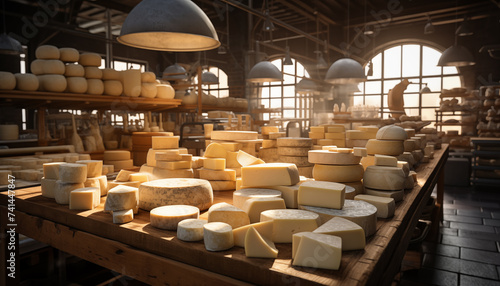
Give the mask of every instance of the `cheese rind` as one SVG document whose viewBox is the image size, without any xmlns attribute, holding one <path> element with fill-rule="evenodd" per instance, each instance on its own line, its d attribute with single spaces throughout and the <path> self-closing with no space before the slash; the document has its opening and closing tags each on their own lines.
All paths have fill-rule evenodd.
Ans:
<svg viewBox="0 0 500 286">
<path fill-rule="evenodd" d="M 71 191 L 82 188 L 84 188 L 84 184 L 82 183 L 70 183 L 57 180 L 56 183 L 56 187 L 54 191 L 54 196 L 56 203 L 61 204 L 69 204 L 70 196 Z"/>
<path fill-rule="evenodd" d="M 346 186 L 342 184 L 330 182 L 322 181 L 310 181 L 302 183 L 299 187 L 298 196 L 298 205 L 306 205 L 338 209 L 342 209 L 344 204 L 345 196 L 345 192 Z"/>
<path fill-rule="evenodd" d="M 403 141 L 391 140 L 387 140 L 369 139 L 366 145 L 367 152 L 369 155 L 373 155 L 377 154 L 384 155 L 397 156 L 403 153 L 404 151 L 404 146 Z"/>
<path fill-rule="evenodd" d="M 313 143 L 312 139 L 308 138 L 294 137 L 282 137 L 277 139 L 277 146 L 280 147 L 310 147 L 314 144 Z"/>
<path fill-rule="evenodd" d="M 245 237 L 248 230 L 251 227 L 255 228 L 263 237 L 271 238 L 272 237 L 273 227 L 273 221 L 267 221 L 263 222 L 258 222 L 243 226 L 233 229 L 233 234 L 234 242 L 235 246 L 244 247 L 245 247 Z"/>
<path fill-rule="evenodd" d="M 132 209 L 137 209 L 139 197 L 137 188 L 128 186 L 118 186 L 109 190 L 106 199 L 104 207 L 104 211 L 108 212 Z"/>
<path fill-rule="evenodd" d="M 243 209 L 245 202 L 250 199 L 255 198 L 281 198 L 281 192 L 270 188 L 269 189 L 263 188 L 243 188 L 233 192 L 233 205 L 239 209 Z"/>
<path fill-rule="evenodd" d="M 393 216 L 395 211 L 395 200 L 392 198 L 375 196 L 367 195 L 358 195 L 353 199 L 357 200 L 361 200 L 369 203 L 373 205 L 377 208 L 377 217 L 384 218 L 388 218 Z"/>
<path fill-rule="evenodd" d="M 273 229 L 272 241 L 276 243 L 292 243 L 292 234 L 299 232 L 308 231 L 312 231 L 318 227 L 319 223 L 319 216 L 312 212 L 300 210 L 283 209 L 281 210 L 268 210 L 261 213 L 260 221 L 273 221 L 274 226 Z"/>
<path fill-rule="evenodd" d="M 205 248 L 209 251 L 222 251 L 230 249 L 234 246 L 234 240 L 233 235 L 232 228 L 229 224 L 221 222 L 213 222 L 205 224 L 203 227 L 204 231 L 204 242 Z"/>
<path fill-rule="evenodd" d="M 322 181 L 336 182 L 340 183 L 360 181 L 363 177 L 363 167 L 361 164 L 353 165 L 332 165 L 316 164 L 313 169 L 313 177 L 315 180 Z"/>
<path fill-rule="evenodd" d="M 55 162 L 51 163 L 44 163 L 43 166 L 44 177 L 47 179 L 59 180 L 59 166 L 63 164 L 67 164 L 64 162 Z"/>
<path fill-rule="evenodd" d="M 181 240 L 190 242 L 195 241 L 200 241 L 204 239 L 203 232 L 204 228 L 203 227 L 207 222 L 206 220 L 200 219 L 188 218 L 190 219 L 185 219 L 179 222 L 177 226 L 177 238 Z"/>
<path fill-rule="evenodd" d="M 213 180 L 218 181 L 236 181 L 236 171 L 231 169 L 217 170 L 208 169 L 204 168 L 199 169 L 199 175 L 200 179 L 203 179 L 211 181 Z"/>
<path fill-rule="evenodd" d="M 150 222 L 151 226 L 161 229 L 170 230 L 176 230 L 179 222 L 186 219 L 198 219 L 199 215 L 199 210 L 197 207 L 186 205 L 169 205 L 155 208 L 150 211 Z"/>
<path fill-rule="evenodd" d="M 113 211 L 112 213 L 113 217 L 113 223 L 117 224 L 126 223 L 132 221 L 134 217 L 134 213 L 133 209 L 128 209 L 130 210 Z"/>
<path fill-rule="evenodd" d="M 298 244 L 297 249 L 291 265 L 325 269 L 338 270 L 340 266 L 342 254 L 342 239 L 337 236 L 318 234 L 313 235 L 301 235 L 297 242 Z"/>
<path fill-rule="evenodd" d="M 103 161 L 99 160 L 79 160 L 74 163 L 79 164 L 83 164 L 87 165 L 87 178 L 92 178 L 96 177 L 101 176 L 102 172 Z"/>
<path fill-rule="evenodd" d="M 290 185 L 295 185 L 300 181 L 300 177 L 296 165 L 292 164 L 282 163 L 265 163 L 267 164 L 262 164 L 247 166 L 242 167 L 242 184 L 246 186 L 257 186 Z"/>
<path fill-rule="evenodd" d="M 334 217 L 313 231 L 313 233 L 325 234 L 337 236 L 342 239 L 342 251 L 357 250 L 364 249 L 366 244 L 366 240 L 364 230 L 360 226 L 353 222 L 343 218 L 339 217 Z"/>
<path fill-rule="evenodd" d="M 308 151 L 311 149 L 308 147 L 280 147 L 276 150 L 278 150 L 278 154 L 284 156 L 308 156 Z"/>
<path fill-rule="evenodd" d="M 360 163 L 361 157 L 356 156 L 352 153 L 341 153 L 332 151 L 320 150 L 310 150 L 308 153 L 308 159 L 310 163 L 318 164 L 339 165 L 356 165 Z"/>
<path fill-rule="evenodd" d="M 247 232 L 245 238 L 245 254 L 247 257 L 268 258 L 277 258 L 278 251 L 273 242 L 269 239 L 260 235 L 258 231 L 254 227 L 250 227 Z"/>
<path fill-rule="evenodd" d="M 224 202 L 222 203 L 214 204 L 209 208 L 208 213 L 208 222 L 223 222 L 229 224 L 233 228 L 237 228 L 241 226 L 250 224 L 250 222 L 248 214 L 242 210 L 234 206 Z"/>
<path fill-rule="evenodd" d="M 402 201 L 404 197 L 404 190 L 394 191 L 377 190 L 375 189 L 365 188 L 365 192 L 367 195 L 392 198 L 397 202 Z"/>
<path fill-rule="evenodd" d="M 404 189 L 404 185 L 406 177 L 403 170 L 397 167 L 377 166 L 370 166 L 366 168 L 364 175 L 363 180 L 365 187 L 379 190 L 391 190 L 391 191 Z"/>
<path fill-rule="evenodd" d="M 261 212 L 268 210 L 275 209 L 286 209 L 285 201 L 281 198 L 271 197 L 272 198 L 253 198 L 246 200 L 243 205 L 242 210 L 246 212 L 250 219 L 250 223 L 255 223 L 260 221 L 260 216 Z"/>
<path fill-rule="evenodd" d="M 87 165 L 83 164 L 82 164 L 66 163 L 68 164 L 63 164 L 59 165 L 59 180 L 60 180 L 67 183 L 83 183 L 86 181 L 87 177 Z"/>
</svg>

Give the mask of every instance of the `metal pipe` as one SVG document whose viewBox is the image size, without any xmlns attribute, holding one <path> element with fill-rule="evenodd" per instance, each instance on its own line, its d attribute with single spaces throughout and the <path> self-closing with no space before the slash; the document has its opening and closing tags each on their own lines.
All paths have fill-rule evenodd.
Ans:
<svg viewBox="0 0 500 286">
<path fill-rule="evenodd" d="M 111 13 L 110 9 L 106 9 L 106 17 L 107 21 L 106 26 L 106 37 L 109 41 L 106 41 L 106 59 L 105 64 L 106 68 L 113 68 L 114 64 L 113 63 L 113 54 L 112 41 L 113 39 L 111 21 Z"/>
</svg>

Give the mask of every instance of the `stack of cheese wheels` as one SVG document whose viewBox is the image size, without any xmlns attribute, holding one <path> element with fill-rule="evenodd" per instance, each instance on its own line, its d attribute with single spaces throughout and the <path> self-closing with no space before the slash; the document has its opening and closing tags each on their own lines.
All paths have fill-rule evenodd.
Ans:
<svg viewBox="0 0 500 286">
<path fill-rule="evenodd" d="M 362 159 L 361 163 L 365 169 L 369 166 L 374 165 L 375 158 L 374 157 L 375 154 L 393 156 L 398 156 L 404 153 L 404 142 L 407 138 L 406 131 L 401 127 L 393 125 L 389 125 L 381 128 L 377 131 L 376 135 L 376 139 L 369 139 L 365 146 L 367 150 L 368 155 Z"/>
<path fill-rule="evenodd" d="M 277 139 L 278 153 L 280 162 L 287 163 L 291 163 L 296 165 L 298 169 L 300 175 L 307 177 L 312 177 L 312 164 L 308 160 L 308 151 L 311 150 L 313 143 L 312 139 L 308 138 L 290 137 L 282 137 Z"/>
<path fill-rule="evenodd" d="M 110 68 L 105 68 L 103 69 L 102 69 L 103 91 L 104 96 L 105 95 L 114 96 L 120 96 L 123 92 L 123 86 L 121 81 L 120 80 L 120 72 Z"/>
<path fill-rule="evenodd" d="M 263 140 L 258 139 L 258 132 L 252 131 L 234 131 L 230 130 L 224 131 L 214 130 L 211 134 L 211 138 L 210 143 L 214 142 L 219 143 L 239 143 L 239 149 L 254 156 L 257 156 L 257 151 L 256 153 L 257 144 Z"/>
<path fill-rule="evenodd" d="M 356 150 L 348 148 L 337 148 L 334 146 L 324 146 L 324 150 L 311 150 L 308 154 L 308 159 L 310 163 L 315 164 L 313 170 L 313 177 L 315 180 L 332 182 L 343 183 L 353 188 L 346 192 L 346 197 L 349 199 L 353 199 L 355 195 L 364 192 L 363 185 L 361 181 L 363 178 L 363 167 L 360 163 L 361 158 L 367 155 L 362 148 L 357 148 Z"/>
<path fill-rule="evenodd" d="M 17 90 L 28 91 L 35 91 L 39 89 L 39 81 L 37 76 L 31 73 L 15 73 L 15 87 Z M 8 73 L 4 72 L 0 72 L 0 89 L 11 89 L 12 83 L 12 79 L 9 74 L 5 77 Z"/>
<path fill-rule="evenodd" d="M 108 183 L 108 190 L 113 188 L 117 186 L 128 186 L 138 188 L 141 183 L 149 181 L 149 175 L 146 173 L 140 173 L 126 170 L 122 170 L 117 174 L 116 179 Z"/>
<path fill-rule="evenodd" d="M 104 92 L 104 85 L 102 79 L 103 74 L 101 69 L 98 68 L 101 66 L 101 61 L 102 59 L 100 55 L 95 53 L 84 53 L 80 55 L 79 64 L 83 66 L 85 71 L 85 77 L 87 81 L 87 93 L 93 95 L 102 95 Z"/>
<path fill-rule="evenodd" d="M 279 126 L 261 126 L 261 134 L 263 139 L 261 148 L 260 146 L 258 157 L 264 161 L 270 163 L 279 162 L 279 157 L 277 149 L 277 138 L 285 137 L 285 132 L 279 132 Z"/>
<path fill-rule="evenodd" d="M 104 151 L 103 160 L 104 158 L 104 164 L 109 165 L 113 165 L 114 167 L 114 172 L 119 171 L 122 169 L 128 169 L 133 167 L 133 161 L 131 157 L 130 151 L 122 150 L 113 150 L 111 151 Z"/>
<path fill-rule="evenodd" d="M 0 71 L 0 90 L 13 90 L 16 86 L 16 79 L 15 75 L 10 72 L 6 72 L 2 71 L 1 73 Z"/>
<path fill-rule="evenodd" d="M 64 92 L 67 86 L 67 82 L 64 76 L 65 70 L 65 65 L 60 59 L 60 51 L 56 46 L 48 45 L 38 46 L 35 53 L 37 59 L 31 63 L 31 72 L 37 76 L 39 81 L 39 91 L 58 92 Z"/>
<path fill-rule="evenodd" d="M 69 204 L 70 196 L 71 191 L 82 188 L 84 188 L 84 184 L 87 179 L 87 164 L 82 164 L 68 163 L 64 164 L 58 165 L 58 179 L 55 184 L 54 192 L 54 196 L 55 200 L 58 204 Z M 50 166 L 50 168 L 55 168 L 54 166 Z M 53 169 L 51 172 L 55 172 Z"/>
<path fill-rule="evenodd" d="M 120 79 L 123 86 L 123 95 L 130 97 L 139 97 L 141 94 L 141 88 L 142 90 L 141 82 L 141 71 L 138 69 L 128 69 L 130 70 L 121 71 L 120 74 Z"/>
<path fill-rule="evenodd" d="M 108 190 L 107 183 L 107 177 L 104 175 L 102 175 L 103 161 L 99 160 L 79 160 L 75 162 L 78 164 L 83 164 L 87 165 L 87 179 L 84 183 L 84 187 L 96 187 L 99 191 L 98 195 L 101 197 L 106 195 Z"/>
<path fill-rule="evenodd" d="M 67 82 L 66 92 L 73 93 L 78 93 L 82 94 L 87 92 L 88 86 L 87 81 L 85 77 L 85 70 L 83 66 L 74 62 L 78 62 L 80 56 L 78 50 L 71 48 L 60 48 L 60 58 L 65 64 L 65 70 L 64 74 L 66 78 Z"/>
<path fill-rule="evenodd" d="M 55 198 L 55 194 L 56 184 L 57 180 L 59 180 L 59 165 L 63 164 L 67 164 L 64 162 L 53 162 L 51 163 L 44 163 L 43 166 L 43 176 L 41 180 L 41 188 L 42 196 L 49 198 Z"/>
<path fill-rule="evenodd" d="M 375 139 L 379 128 L 375 126 L 359 126 L 354 130 L 350 130 L 346 131 L 346 147 L 352 148 L 353 147 L 365 147 L 369 139 Z"/>
<path fill-rule="evenodd" d="M 209 144 L 205 150 L 203 162 L 203 168 L 199 169 L 199 175 L 200 179 L 204 179 L 209 181 L 214 191 L 225 191 L 234 190 L 236 187 L 236 177 L 239 175 L 241 166 L 237 160 L 238 149 L 240 145 L 239 143 L 214 143 Z M 233 168 L 229 168 L 230 165 Z"/>
<path fill-rule="evenodd" d="M 141 92 L 140 96 L 143 97 L 149 98 L 153 98 L 157 97 L 157 96 L 156 75 L 152 72 L 143 72 L 141 75 Z"/>
<path fill-rule="evenodd" d="M 157 90 L 156 98 L 167 99 L 173 99 L 175 96 L 175 91 L 174 89 L 168 82 L 164 81 L 157 80 L 156 86 Z"/>
<path fill-rule="evenodd" d="M 105 212 L 111 212 L 113 216 L 113 223 L 125 223 L 133 220 L 135 214 L 137 214 L 139 209 L 139 192 L 138 188 L 127 186 L 117 186 L 111 189 L 110 189 L 106 198 L 104 209 Z"/>
</svg>

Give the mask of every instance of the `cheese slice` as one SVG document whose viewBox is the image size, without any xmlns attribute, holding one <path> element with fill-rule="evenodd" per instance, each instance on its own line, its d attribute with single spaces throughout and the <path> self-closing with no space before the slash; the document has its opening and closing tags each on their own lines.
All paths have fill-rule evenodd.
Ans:
<svg viewBox="0 0 500 286">
<path fill-rule="evenodd" d="M 186 205 L 168 205 L 155 208 L 150 211 L 150 222 L 151 226 L 161 229 L 170 230 L 176 230 L 179 222 L 185 219 L 198 219 L 199 215 L 199 210 L 197 207 Z"/>
<path fill-rule="evenodd" d="M 204 238 L 203 234 L 204 226 L 207 222 L 206 220 L 200 219 L 188 218 L 190 219 L 185 219 L 179 222 L 177 226 L 177 238 L 181 240 L 190 242 L 195 241 L 200 241 Z"/>
<path fill-rule="evenodd" d="M 190 169 L 191 169 L 192 165 L 192 161 L 157 161 L 156 164 L 158 168 L 160 168 L 168 170 Z"/>
<path fill-rule="evenodd" d="M 245 240 L 246 234 L 250 227 L 251 227 L 258 231 L 260 235 L 267 238 L 271 238 L 272 237 L 273 227 L 273 221 L 267 221 L 263 222 L 258 222 L 243 226 L 233 229 L 233 234 L 234 242 L 235 246 L 244 247 L 245 247 Z"/>
<path fill-rule="evenodd" d="M 342 251 L 359 250 L 364 249 L 366 244 L 366 240 L 364 230 L 360 226 L 353 222 L 343 218 L 339 217 L 334 217 L 312 232 L 315 233 L 331 235 L 340 237 L 342 240 Z"/>
<path fill-rule="evenodd" d="M 240 150 L 239 149 L 237 156 L 237 160 L 240 165 L 244 167 L 245 166 L 256 165 L 258 164 L 262 164 L 266 163 L 262 160 L 244 151 Z"/>
<path fill-rule="evenodd" d="M 226 155 L 227 151 L 226 148 L 219 143 L 215 143 L 214 141 L 214 143 L 210 143 L 206 148 L 204 155 L 205 157 L 210 158 L 226 158 L 227 154 Z"/>
<path fill-rule="evenodd" d="M 378 166 L 382 166 L 397 167 L 398 165 L 398 161 L 396 157 L 392 156 L 383 155 L 375 154 L 375 165 Z"/>
<path fill-rule="evenodd" d="M 258 133 L 254 131 L 218 131 L 214 130 L 211 135 L 211 139 L 214 140 L 234 141 L 239 140 L 254 140 L 258 139 Z"/>
<path fill-rule="evenodd" d="M 320 224 L 324 224 L 329 220 L 334 217 L 341 217 L 351 221 L 357 224 L 363 228 L 367 237 L 372 235 L 376 232 L 377 218 L 377 208 L 371 204 L 363 201 L 349 200 L 345 200 L 344 206 L 342 210 L 309 206 L 299 205 L 299 209 L 308 211 L 313 212 L 319 215 L 320 220 Z"/>
<path fill-rule="evenodd" d="M 332 165 L 316 164 L 313 169 L 313 179 L 320 181 L 325 181 L 342 183 L 347 182 L 353 182 L 360 181 L 363 177 L 363 167 L 361 164 L 353 165 Z"/>
<path fill-rule="evenodd" d="M 313 144 L 313 143 L 312 139 L 308 138 L 294 137 L 282 137 L 277 139 L 277 146 L 280 147 L 308 147 L 310 148 Z"/>
<path fill-rule="evenodd" d="M 404 197 L 404 192 L 403 190 L 395 191 L 388 191 L 371 189 L 369 188 L 365 188 L 365 192 L 367 195 L 383 197 L 392 198 L 397 202 L 402 201 Z"/>
<path fill-rule="evenodd" d="M 86 181 L 87 177 L 87 165 L 81 164 L 68 163 L 66 164 L 59 165 L 59 178 L 62 182 L 71 183 L 83 183 Z"/>
<path fill-rule="evenodd" d="M 63 164 L 67 164 L 64 162 L 56 162 L 52 163 L 45 163 L 43 164 L 43 168 L 44 178 L 47 179 L 58 180 L 59 178 L 59 166 Z"/>
<path fill-rule="evenodd" d="M 137 188 L 126 186 L 118 186 L 109 190 L 106 199 L 104 207 L 104 211 L 108 212 L 133 209 L 135 213 L 136 208 L 137 210 L 139 197 Z"/>
<path fill-rule="evenodd" d="M 50 179 L 43 177 L 41 180 L 41 192 L 42 196 L 49 198 L 55 198 L 55 191 L 57 187 L 56 182 L 58 181 L 54 179 Z"/>
<path fill-rule="evenodd" d="M 369 155 L 373 155 L 377 154 L 384 155 L 397 156 L 403 153 L 404 151 L 404 145 L 403 141 L 389 140 L 387 140 L 369 139 L 366 145 L 367 152 Z"/>
<path fill-rule="evenodd" d="M 218 181 L 236 181 L 236 171 L 231 169 L 217 170 L 207 169 L 202 167 L 199 171 L 199 175 L 200 179 L 203 179 L 211 181 L 213 180 Z"/>
<path fill-rule="evenodd" d="M 87 165 L 87 177 L 90 178 L 101 176 L 102 172 L 103 161 L 99 160 L 79 160 L 74 163 L 80 164 L 84 164 Z"/>
<path fill-rule="evenodd" d="M 130 175 L 136 172 L 132 171 L 124 170 L 120 170 L 115 179 L 115 181 L 121 182 L 125 182 L 130 181 Z"/>
<path fill-rule="evenodd" d="M 82 183 L 72 183 L 64 182 L 60 180 L 56 180 L 56 187 L 54 191 L 54 196 L 56 203 L 61 204 L 69 204 L 70 196 L 71 191 L 82 188 L 84 188 L 84 184 Z"/>
<path fill-rule="evenodd" d="M 364 175 L 363 180 L 365 187 L 374 189 L 383 190 L 400 190 L 404 189 L 404 185 L 406 177 L 403 170 L 397 167 L 377 166 L 370 166 L 366 168 Z"/>
<path fill-rule="evenodd" d="M 362 157 L 356 156 L 352 153 L 340 153 L 335 151 L 317 150 L 310 150 L 308 153 L 308 159 L 310 163 L 318 164 L 339 165 L 358 165 Z"/>
<path fill-rule="evenodd" d="M 262 164 L 247 166 L 242 167 L 242 184 L 246 186 L 261 186 L 284 185 L 293 185 L 297 184 L 300 180 L 300 178 L 297 167 L 293 164 L 283 163 L 265 163 L 267 164 Z"/>
<path fill-rule="evenodd" d="M 117 224 L 126 223 L 132 221 L 134 218 L 134 210 L 132 209 L 130 209 L 128 210 L 113 211 L 112 213 L 113 217 L 113 223 Z"/>
<path fill-rule="evenodd" d="M 251 225 L 246 234 L 245 239 L 245 254 L 247 257 L 266 258 L 277 258 L 278 250 L 270 239 L 260 235 L 258 231 L 253 227 Z"/>
<path fill-rule="evenodd" d="M 232 181 L 216 180 L 209 181 L 209 182 L 214 192 L 215 191 L 232 191 L 236 189 L 236 181 Z"/>
<path fill-rule="evenodd" d="M 376 139 L 379 140 L 392 140 L 403 141 L 407 139 L 407 135 L 405 129 L 401 127 L 393 125 L 389 125 L 383 127 L 379 129 L 376 135 Z"/>
<path fill-rule="evenodd" d="M 100 204 L 100 192 L 98 188 L 94 187 L 85 187 L 87 188 L 82 188 L 71 191 L 70 196 L 69 205 L 69 209 L 80 210 L 92 210 Z"/>
<path fill-rule="evenodd" d="M 179 148 L 179 136 L 152 136 L 152 149 L 158 150 L 159 149 L 170 149 Z"/>
<path fill-rule="evenodd" d="M 273 221 L 274 226 L 273 228 L 272 241 L 276 243 L 292 243 L 292 234 L 305 231 L 312 231 L 318 227 L 319 223 L 319 216 L 312 212 L 300 210 L 286 209 L 281 210 L 268 210 L 261 213 L 260 221 Z"/>
<path fill-rule="evenodd" d="M 297 249 L 291 265 L 316 268 L 336 270 L 340 268 L 342 253 L 342 240 L 340 237 L 336 236 L 320 234 L 316 234 L 312 235 L 305 235 L 299 236 Z"/>
<path fill-rule="evenodd" d="M 338 209 L 342 209 L 344 204 L 345 196 L 346 185 L 331 182 L 321 181 L 309 181 L 303 183 L 299 186 L 298 197 L 298 205 L 306 205 Z"/>
<path fill-rule="evenodd" d="M 236 228 L 245 225 L 250 224 L 250 222 L 248 214 L 242 210 L 234 206 L 224 202 L 222 203 L 215 204 L 209 208 L 208 213 L 208 222 L 223 222 L 229 224 L 232 228 Z"/>
<path fill-rule="evenodd" d="M 361 200 L 369 203 L 373 205 L 377 208 L 377 217 L 382 218 L 388 218 L 394 216 L 395 208 L 395 200 L 392 198 L 376 196 L 366 195 L 358 195 L 353 199 L 357 200 Z"/>
<path fill-rule="evenodd" d="M 205 248 L 209 251 L 222 251 L 230 249 L 234 246 L 234 240 L 233 235 L 232 228 L 229 224 L 221 222 L 213 222 L 205 224 L 203 227 L 204 231 L 204 242 Z"/>
<path fill-rule="evenodd" d="M 226 167 L 226 159 L 224 158 L 206 158 L 204 161 L 204 168 L 207 169 L 221 171 L 225 169 Z"/>
<path fill-rule="evenodd" d="M 268 210 L 277 209 L 286 209 L 285 201 L 281 198 L 273 197 L 267 197 L 265 198 L 251 198 L 245 201 L 243 205 L 242 210 L 246 212 L 250 219 L 250 223 L 255 223 L 260 221 L 260 216 L 261 212 Z"/>
</svg>

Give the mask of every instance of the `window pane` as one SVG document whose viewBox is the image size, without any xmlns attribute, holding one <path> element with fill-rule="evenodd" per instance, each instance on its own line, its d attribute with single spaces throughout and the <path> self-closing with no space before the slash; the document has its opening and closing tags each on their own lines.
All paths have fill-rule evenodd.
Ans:
<svg viewBox="0 0 500 286">
<path fill-rule="evenodd" d="M 282 89 L 284 89 L 284 97 L 291 97 L 295 96 L 295 86 L 286 86 Z"/>
<path fill-rule="evenodd" d="M 353 99 L 353 105 L 363 105 L 363 96 L 354 96 Z"/>
<path fill-rule="evenodd" d="M 281 98 L 277 99 L 271 99 L 271 108 L 281 108 Z"/>
<path fill-rule="evenodd" d="M 288 107 L 291 108 L 295 107 L 295 99 L 293 98 L 284 98 L 283 103 L 284 101 L 284 107 Z"/>
<path fill-rule="evenodd" d="M 429 93 L 425 94 L 422 94 L 422 107 L 439 107 L 440 103 L 439 93 Z"/>
<path fill-rule="evenodd" d="M 419 107 L 419 94 L 405 94 L 403 95 L 404 101 L 404 105 L 405 109 L 408 107 Z"/>
<path fill-rule="evenodd" d="M 441 90 L 441 78 L 439 77 L 434 77 L 432 78 L 427 78 L 423 79 L 423 82 L 428 84 L 429 89 L 434 92 L 442 91 Z"/>
<path fill-rule="evenodd" d="M 405 89 L 405 93 L 415 92 L 418 93 L 421 89 L 419 83 L 420 83 L 420 79 L 418 78 L 408 78 L 408 80 L 412 83 L 408 85 L 406 91 Z"/>
<path fill-rule="evenodd" d="M 393 89 L 395 86 L 401 82 L 401 80 L 387 80 L 383 82 L 385 83 L 384 84 L 383 93 L 388 93 L 389 91 L 389 89 Z"/>
<path fill-rule="evenodd" d="M 457 87 L 461 87 L 461 83 L 460 78 L 459 76 L 453 76 L 451 77 L 443 77 L 443 89 L 451 89 Z"/>
<path fill-rule="evenodd" d="M 405 113 L 410 116 L 415 116 L 419 115 L 419 113 L 418 108 L 406 108 L 405 106 Z"/>
<path fill-rule="evenodd" d="M 366 96 L 365 99 L 365 105 L 380 106 L 380 104 L 381 96 Z"/>
<path fill-rule="evenodd" d="M 381 78 L 382 70 L 382 55 L 380 52 L 379 54 L 375 56 L 372 60 L 373 72 L 373 76 L 367 78 L 372 79 L 379 79 Z"/>
<path fill-rule="evenodd" d="M 418 76 L 420 73 L 420 45 L 404 45 L 403 48 L 403 77 Z"/>
<path fill-rule="evenodd" d="M 456 67 L 452 66 L 446 66 L 444 67 L 443 68 L 443 74 L 458 74 L 458 71 Z"/>
<path fill-rule="evenodd" d="M 422 108 L 422 114 L 421 114 L 423 122 L 424 121 L 435 121 L 435 110 L 432 108 Z"/>
<path fill-rule="evenodd" d="M 379 95 L 381 92 L 381 82 L 379 81 L 367 81 L 365 84 L 366 90 L 366 94 L 372 94 Z"/>
<path fill-rule="evenodd" d="M 384 77 L 389 78 L 400 77 L 401 75 L 401 46 L 397 46 L 386 50 L 384 52 Z"/>
<path fill-rule="evenodd" d="M 283 117 L 286 118 L 294 118 L 295 116 L 295 111 L 293 110 L 284 110 L 283 113 Z"/>
<path fill-rule="evenodd" d="M 441 74 L 441 67 L 437 66 L 438 61 L 441 55 L 441 53 L 433 48 L 423 46 L 423 61 L 422 73 L 424 76 L 431 75 L 437 75 Z"/>
<path fill-rule="evenodd" d="M 281 88 L 280 86 L 276 87 L 272 86 L 274 87 L 271 87 L 271 98 L 281 98 L 282 94 L 281 93 Z"/>
</svg>

